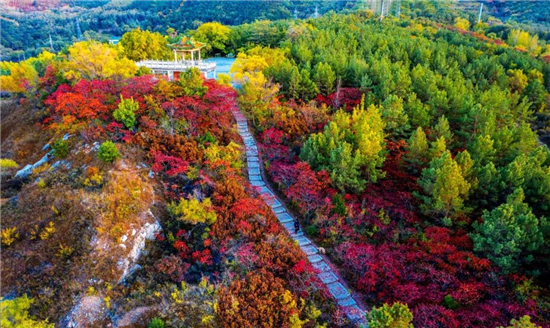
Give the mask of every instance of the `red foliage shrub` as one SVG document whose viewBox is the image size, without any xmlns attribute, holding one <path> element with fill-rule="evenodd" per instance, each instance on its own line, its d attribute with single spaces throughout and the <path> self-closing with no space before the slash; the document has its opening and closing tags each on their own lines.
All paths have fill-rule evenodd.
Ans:
<svg viewBox="0 0 550 328">
<path fill-rule="evenodd" d="M 296 182 L 287 190 L 286 195 L 289 199 L 296 203 L 301 212 L 308 213 L 324 205 L 324 200 L 327 196 L 327 191 L 331 184 L 330 178 L 327 172 L 323 170 L 318 172 L 313 171 L 307 163 L 303 162 L 299 162 L 293 167 L 296 172 Z"/>
<path fill-rule="evenodd" d="M 261 142 L 265 145 L 278 145 L 282 143 L 285 136 L 284 132 L 274 128 L 269 128 L 262 133 L 260 138 Z"/>
<path fill-rule="evenodd" d="M 348 110 L 351 110 L 357 106 L 361 103 L 361 99 L 364 93 L 356 88 L 340 88 L 339 92 L 335 92 L 326 97 L 322 95 L 317 95 L 316 101 L 319 103 L 325 104 L 330 107 L 339 108 L 343 106 Z"/>
<path fill-rule="evenodd" d="M 444 327 L 447 328 L 452 328 L 465 327 L 459 323 L 453 311 L 446 309 L 442 305 L 428 304 L 423 304 L 418 306 L 413 309 L 413 323 L 415 327 L 436 328 Z"/>
<path fill-rule="evenodd" d="M 178 283 L 182 281 L 183 277 L 187 270 L 191 265 L 187 263 L 183 263 L 179 257 L 173 255 L 169 255 L 160 259 L 155 262 L 154 267 L 159 274 L 164 276 L 173 281 Z"/>
<path fill-rule="evenodd" d="M 219 290 L 219 299 L 217 313 L 223 327 L 288 327 L 290 315 L 299 315 L 297 308 L 284 299 L 285 291 L 284 280 L 276 277 L 267 270 L 260 269 L 260 270 L 249 272 L 244 279 L 233 281 L 229 287 L 224 287 Z M 296 301 L 295 296 L 286 294 L 292 298 L 290 299 Z"/>
<path fill-rule="evenodd" d="M 150 151 L 154 162 L 152 168 L 155 173 L 163 172 L 165 174 L 169 176 L 174 176 L 178 174 L 184 173 L 187 171 L 189 163 L 180 158 L 173 156 L 169 156 L 162 153 L 158 151 Z"/>
</svg>

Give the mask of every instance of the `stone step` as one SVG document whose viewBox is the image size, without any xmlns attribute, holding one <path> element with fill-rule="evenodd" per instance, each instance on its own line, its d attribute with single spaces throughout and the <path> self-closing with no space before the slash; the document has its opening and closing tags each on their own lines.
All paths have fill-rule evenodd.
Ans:
<svg viewBox="0 0 550 328">
<path fill-rule="evenodd" d="M 260 193 L 263 194 L 267 194 L 271 196 L 272 197 L 274 197 L 273 194 L 269 188 L 266 187 L 268 186 L 264 186 L 260 188 Z"/>
<path fill-rule="evenodd" d="M 276 213 L 276 215 L 280 222 L 285 223 L 292 221 L 294 221 L 292 217 L 287 213 L 286 212 L 282 212 L 280 213 Z"/>
<path fill-rule="evenodd" d="M 339 282 L 335 282 L 333 283 L 327 284 L 329 291 L 333 296 L 336 300 L 339 300 L 347 298 L 351 296 L 347 289 Z"/>
<path fill-rule="evenodd" d="M 254 175 L 249 175 L 249 178 L 251 182 L 254 181 L 259 181 L 263 182 L 263 181 L 260 175 L 258 174 L 252 174 Z"/>
<path fill-rule="evenodd" d="M 365 313 L 359 308 L 357 304 L 353 305 L 344 307 L 344 311 L 350 320 L 355 321 L 357 321 L 362 324 L 364 324 L 359 327 L 366 327 L 365 317 Z"/>
<path fill-rule="evenodd" d="M 282 206 L 282 205 L 278 200 L 274 198 L 270 198 L 265 200 L 268 205 L 273 208 L 273 207 Z"/>
<path fill-rule="evenodd" d="M 308 260 L 315 266 L 315 263 L 319 263 L 322 262 L 324 263 L 322 258 L 321 256 L 317 254 L 317 255 L 308 256 Z"/>
<path fill-rule="evenodd" d="M 338 300 L 338 304 L 341 306 L 346 307 L 350 307 L 357 304 L 353 298 L 351 297 L 349 297 L 344 299 Z"/>
<path fill-rule="evenodd" d="M 275 214 L 277 214 L 285 212 L 285 210 L 281 205 L 280 207 L 276 207 L 272 208 L 272 209 Z"/>
<path fill-rule="evenodd" d="M 310 245 L 311 243 L 311 241 L 307 238 L 303 236 L 293 239 L 296 241 L 297 241 L 299 246 L 303 246 Z"/>
<path fill-rule="evenodd" d="M 294 238 L 299 237 L 304 235 L 302 230 L 298 230 L 300 231 L 296 234 L 294 233 L 294 229 L 291 230 L 293 231 L 288 231 L 288 228 L 287 230 L 292 238 Z"/>
<path fill-rule="evenodd" d="M 264 193 L 260 193 L 260 195 L 264 200 L 264 201 L 268 202 L 273 200 L 274 199 L 274 195 L 269 192 L 262 192 Z M 262 187 L 260 188 L 266 188 L 264 187 L 266 186 Z"/>
<path fill-rule="evenodd" d="M 309 256 L 309 255 L 313 255 L 318 253 L 318 249 L 315 246 L 311 245 L 305 245 L 307 246 L 303 246 L 299 247 Z"/>
<path fill-rule="evenodd" d="M 323 271 L 325 272 L 320 272 L 318 275 L 319 279 L 325 284 L 327 284 L 338 281 L 338 277 L 331 271 Z M 323 262 L 321 263 L 325 263 L 325 264 L 327 263 Z"/>
<path fill-rule="evenodd" d="M 288 231 L 293 233 L 295 231 L 294 224 L 292 221 L 287 222 L 283 223 L 283 225 Z"/>
<path fill-rule="evenodd" d="M 322 272 L 326 272 L 331 271 L 331 269 L 329 265 L 324 261 L 317 261 L 319 262 L 313 263 L 312 262 L 312 266 L 316 269 Z M 321 259 L 322 260 L 322 258 L 320 255 L 316 255 Z M 313 256 L 315 256 L 314 254 Z"/>
<path fill-rule="evenodd" d="M 298 233 L 294 233 L 294 219 L 284 208 L 281 203 L 274 195 L 263 180 L 260 173 L 260 162 L 258 148 L 255 140 L 248 130 L 248 124 L 244 115 L 236 107 L 232 111 L 237 123 L 237 130 L 243 140 L 245 147 L 247 166 L 250 184 L 254 187 L 258 188 L 261 196 L 270 207 L 283 226 L 289 233 L 292 238 L 297 242 L 301 249 L 308 257 L 308 259 L 312 266 L 319 271 L 318 277 L 327 287 L 332 296 L 336 299 L 338 305 L 342 307 L 348 318 L 356 325 L 360 327 L 366 327 L 366 322 L 364 313 L 359 307 L 349 292 L 338 279 L 337 275 L 333 272 L 330 266 L 324 261 L 322 256 L 318 254 L 318 250 L 311 242 L 308 238 L 304 236 L 303 232 L 300 228 Z"/>
<path fill-rule="evenodd" d="M 249 175 L 260 175 L 260 171 L 259 168 L 250 168 L 248 169 Z"/>
<path fill-rule="evenodd" d="M 251 180 L 250 182 L 252 186 L 256 187 L 260 187 L 265 186 L 265 184 L 261 179 L 261 178 L 257 180 Z"/>
</svg>

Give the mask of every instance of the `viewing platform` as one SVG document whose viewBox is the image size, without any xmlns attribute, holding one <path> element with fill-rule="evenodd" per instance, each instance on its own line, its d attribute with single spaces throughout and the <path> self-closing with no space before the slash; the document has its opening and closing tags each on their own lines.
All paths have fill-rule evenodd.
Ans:
<svg viewBox="0 0 550 328">
<path fill-rule="evenodd" d="M 211 78 L 215 78 L 216 74 L 216 63 L 208 62 L 201 60 L 168 61 L 156 60 L 147 60 L 143 61 L 136 62 L 137 67 L 146 67 L 150 69 L 155 74 L 160 74 L 165 75 L 171 80 L 177 79 L 180 73 L 185 71 L 193 67 L 197 68 L 204 74 L 205 78 Z M 213 73 L 214 74 L 210 77 L 209 73 Z"/>
<path fill-rule="evenodd" d="M 182 36 L 178 42 L 167 45 L 173 50 L 174 56 L 174 61 L 150 60 L 136 62 L 137 67 L 147 67 L 155 74 L 160 74 L 165 75 L 171 80 L 178 79 L 181 72 L 185 72 L 189 69 L 194 67 L 198 68 L 205 78 L 210 78 L 208 73 L 212 72 L 213 74 L 212 78 L 216 78 L 216 63 L 206 62 L 201 59 L 201 51 L 206 45 L 206 43 L 195 41 L 192 37 L 186 36 Z"/>
</svg>

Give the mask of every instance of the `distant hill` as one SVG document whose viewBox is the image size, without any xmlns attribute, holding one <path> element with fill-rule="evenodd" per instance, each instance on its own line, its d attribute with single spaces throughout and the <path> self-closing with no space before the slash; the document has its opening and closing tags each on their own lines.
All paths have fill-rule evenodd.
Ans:
<svg viewBox="0 0 550 328">
<path fill-rule="evenodd" d="M 120 35 L 136 27 L 164 33 L 169 26 L 181 32 L 198 27 L 202 22 L 217 21 L 226 25 L 237 25 L 265 19 L 272 20 L 294 18 L 307 18 L 314 14 L 316 9 L 321 14 L 331 10 L 338 11 L 345 8 L 351 8 L 356 1 L 185 1 L 62 1 L 56 0 L 44 1 L 22 1 L 8 0 L 1 16 L 10 20 L 3 23 L 1 34 L 1 46 L 2 60 L 12 60 L 17 61 L 36 55 L 53 44 L 54 51 L 59 51 L 79 39 L 96 39 L 104 41 L 111 35 Z"/>
</svg>

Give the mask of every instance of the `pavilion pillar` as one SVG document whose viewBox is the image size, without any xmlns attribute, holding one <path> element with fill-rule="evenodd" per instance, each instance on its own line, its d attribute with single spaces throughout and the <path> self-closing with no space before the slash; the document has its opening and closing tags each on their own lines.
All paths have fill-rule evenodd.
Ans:
<svg viewBox="0 0 550 328">
<path fill-rule="evenodd" d="M 177 54 L 175 49 L 174 52 L 174 61 L 177 62 Z"/>
<path fill-rule="evenodd" d="M 198 60 L 201 61 L 201 51 L 199 48 L 198 52 L 199 58 Z"/>
<path fill-rule="evenodd" d="M 191 61 L 194 61 L 194 51 L 191 51 Z"/>
</svg>

